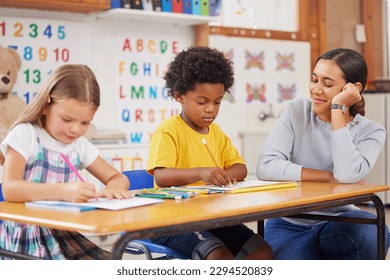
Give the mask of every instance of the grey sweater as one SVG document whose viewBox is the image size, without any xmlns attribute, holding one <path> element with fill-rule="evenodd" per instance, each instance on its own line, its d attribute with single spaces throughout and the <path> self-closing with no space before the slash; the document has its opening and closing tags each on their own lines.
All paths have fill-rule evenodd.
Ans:
<svg viewBox="0 0 390 280">
<path fill-rule="evenodd" d="M 257 169 L 257 178 L 264 180 L 287 180 L 300 181 L 302 167 L 321 170 L 332 171 L 335 178 L 341 183 L 355 183 L 365 178 L 372 169 L 385 141 L 386 133 L 385 129 L 379 124 L 358 114 L 345 128 L 341 128 L 334 131 L 331 130 L 331 123 L 321 121 L 313 111 L 311 99 L 296 98 L 288 103 L 277 124 L 264 143 L 263 152 L 258 162 Z M 336 214 L 351 208 L 345 207 L 339 207 L 330 211 Z"/>
</svg>

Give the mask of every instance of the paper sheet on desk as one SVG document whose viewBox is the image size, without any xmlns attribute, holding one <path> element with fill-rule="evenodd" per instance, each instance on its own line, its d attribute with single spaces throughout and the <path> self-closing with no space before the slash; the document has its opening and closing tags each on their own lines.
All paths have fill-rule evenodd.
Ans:
<svg viewBox="0 0 390 280">
<path fill-rule="evenodd" d="M 236 183 L 231 186 L 227 186 L 221 187 L 213 185 L 206 185 L 202 186 L 198 185 L 186 185 L 186 187 L 193 188 L 206 189 L 223 191 L 227 193 L 236 193 L 256 191 L 275 189 L 292 187 L 296 187 L 298 185 L 297 182 L 275 181 L 250 180 L 246 181 L 241 181 Z"/>
<path fill-rule="evenodd" d="M 84 203 L 77 203 L 61 201 L 39 201 L 29 202 L 25 204 L 31 207 L 36 206 L 37 208 L 41 205 L 48 206 L 44 208 L 50 208 L 51 204 L 53 207 L 53 209 L 60 204 L 64 205 L 75 206 L 83 206 L 94 207 L 99 209 L 114 210 L 118 210 L 147 205 L 164 202 L 162 199 L 149 198 L 139 197 L 133 197 L 135 198 L 123 199 L 110 199 L 100 198 L 96 200 Z"/>
</svg>

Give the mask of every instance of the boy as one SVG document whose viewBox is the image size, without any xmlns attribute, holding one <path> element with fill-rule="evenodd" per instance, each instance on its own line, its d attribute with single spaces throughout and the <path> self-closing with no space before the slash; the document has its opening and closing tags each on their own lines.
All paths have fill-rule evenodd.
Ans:
<svg viewBox="0 0 390 280">
<path fill-rule="evenodd" d="M 168 94 L 181 104 L 182 110 L 180 114 L 162 122 L 153 135 L 151 141 L 147 171 L 154 175 L 156 184 L 161 187 L 165 187 L 199 183 L 213 184 L 219 186 L 228 185 L 244 179 L 247 174 L 245 162 L 229 139 L 217 125 L 213 123 L 218 114 L 219 108 L 225 92 L 233 85 L 234 77 L 232 62 L 225 58 L 222 52 L 207 47 L 195 46 L 179 53 L 170 65 L 165 77 Z M 262 238 L 244 225 L 240 225 L 178 235 L 155 238 L 151 241 L 170 247 L 191 259 L 272 259 L 272 249 Z M 210 153 L 205 145 L 204 141 L 210 146 Z"/>
</svg>

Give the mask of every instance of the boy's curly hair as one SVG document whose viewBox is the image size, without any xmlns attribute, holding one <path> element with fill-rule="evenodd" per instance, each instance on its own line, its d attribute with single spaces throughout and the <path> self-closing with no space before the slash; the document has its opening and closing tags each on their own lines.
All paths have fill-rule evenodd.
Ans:
<svg viewBox="0 0 390 280">
<path fill-rule="evenodd" d="M 181 51 L 170 64 L 165 76 L 167 92 L 168 96 L 174 97 L 175 92 L 183 96 L 186 92 L 194 89 L 197 83 L 222 83 L 224 86 L 225 92 L 228 92 L 234 82 L 233 62 L 226 58 L 222 52 L 216 49 L 202 46 L 193 46 L 185 50 Z"/>
</svg>

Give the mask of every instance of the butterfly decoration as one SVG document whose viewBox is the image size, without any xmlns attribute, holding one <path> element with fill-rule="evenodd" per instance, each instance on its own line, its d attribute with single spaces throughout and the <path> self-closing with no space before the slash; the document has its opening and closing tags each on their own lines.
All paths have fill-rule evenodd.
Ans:
<svg viewBox="0 0 390 280">
<path fill-rule="evenodd" d="M 278 83 L 277 87 L 278 97 L 278 102 L 282 102 L 287 100 L 291 100 L 296 97 L 296 84 L 287 85 L 283 85 L 279 83 Z"/>
<path fill-rule="evenodd" d="M 295 71 L 294 64 L 295 56 L 294 58 L 294 53 L 292 53 L 288 55 L 282 55 L 281 53 L 277 52 L 276 59 L 277 61 L 277 65 L 276 70 L 289 69 L 287 70 Z"/>
<path fill-rule="evenodd" d="M 245 50 L 245 56 L 246 62 L 245 69 L 249 69 L 253 67 L 256 68 L 256 67 L 260 69 L 261 70 L 265 70 L 264 62 L 265 56 L 264 51 L 263 51 L 256 55 L 252 54 L 247 50 Z"/>
<path fill-rule="evenodd" d="M 266 95 L 265 97 L 266 89 L 266 84 L 264 83 L 259 86 L 252 86 L 248 83 L 246 83 L 247 99 L 247 103 L 249 103 L 255 100 L 258 100 L 265 104 L 266 100 Z"/>
</svg>

